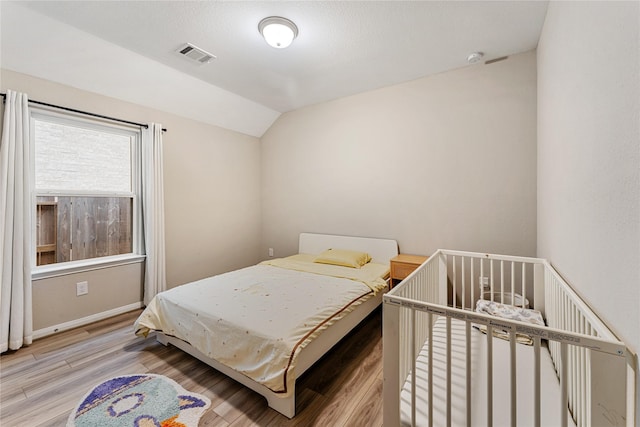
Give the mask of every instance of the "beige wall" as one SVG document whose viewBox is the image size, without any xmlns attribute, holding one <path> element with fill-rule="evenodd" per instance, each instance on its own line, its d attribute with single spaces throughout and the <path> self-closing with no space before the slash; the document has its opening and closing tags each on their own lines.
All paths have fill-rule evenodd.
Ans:
<svg viewBox="0 0 640 427">
<path fill-rule="evenodd" d="M 282 115 L 262 138 L 262 257 L 267 256 L 267 247 L 274 247 L 276 257 L 296 251 L 298 233 L 303 231 L 396 238 L 403 253 L 429 254 L 438 248 L 469 250 L 532 256 L 536 250 L 536 60 L 534 52 L 527 52 L 490 65 L 477 65 L 293 111 Z"/>
<path fill-rule="evenodd" d="M 35 331 L 53 332 L 48 329 L 67 323 L 94 316 L 106 312 L 124 307 L 130 307 L 134 304 L 142 301 L 142 288 L 141 284 L 144 277 L 144 262 L 130 264 L 54 277 L 33 281 L 33 327 Z M 87 281 L 89 285 L 89 293 L 81 296 L 76 296 L 76 282 Z"/>
<path fill-rule="evenodd" d="M 538 50 L 538 254 L 551 260 L 559 271 L 636 352 L 640 349 L 640 63 L 639 26 L 640 8 L 638 2 L 550 2 Z"/>
<path fill-rule="evenodd" d="M 167 280 L 170 287 L 201 278 L 252 264 L 258 261 L 260 232 L 260 150 L 259 139 L 166 113 L 3 69 L 0 75 L 0 90 L 4 93 L 8 89 L 26 92 L 32 99 L 144 123 L 159 122 L 169 131 L 164 134 L 164 152 Z M 142 264 L 137 264 L 35 281 L 33 290 L 34 312 L 34 329 L 38 330 L 114 309 L 141 301 Z M 88 279 L 90 291 L 87 296 L 75 297 L 75 283 Z M 158 90 L 175 90 L 169 87 Z"/>
</svg>

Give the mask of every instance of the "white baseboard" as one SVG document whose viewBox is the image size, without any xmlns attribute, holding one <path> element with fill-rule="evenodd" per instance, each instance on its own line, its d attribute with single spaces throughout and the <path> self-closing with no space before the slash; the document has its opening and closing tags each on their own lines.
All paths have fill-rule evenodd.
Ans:
<svg viewBox="0 0 640 427">
<path fill-rule="evenodd" d="M 121 314 L 138 309 L 143 307 L 143 302 L 139 302 L 120 307 L 110 310 L 60 324 L 37 330 L 33 332 L 33 340 L 38 339 L 60 332 L 86 325 L 98 321 Z"/>
</svg>

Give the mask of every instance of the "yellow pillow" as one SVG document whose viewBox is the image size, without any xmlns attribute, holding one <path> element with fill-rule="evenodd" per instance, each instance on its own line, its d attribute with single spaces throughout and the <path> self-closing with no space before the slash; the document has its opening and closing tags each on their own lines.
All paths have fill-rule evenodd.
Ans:
<svg viewBox="0 0 640 427">
<path fill-rule="evenodd" d="M 319 263 L 336 265 L 355 268 L 359 268 L 372 260 L 368 253 L 341 249 L 329 249 L 318 255 L 314 260 L 314 262 Z"/>
</svg>

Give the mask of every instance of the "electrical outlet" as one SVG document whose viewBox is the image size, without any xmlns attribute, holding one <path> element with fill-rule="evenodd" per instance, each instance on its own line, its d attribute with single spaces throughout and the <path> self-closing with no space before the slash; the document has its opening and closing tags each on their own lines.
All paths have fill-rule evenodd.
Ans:
<svg viewBox="0 0 640 427">
<path fill-rule="evenodd" d="M 77 296 L 85 295 L 89 293 L 88 285 L 88 281 L 84 281 L 76 283 L 76 292 Z"/>
<path fill-rule="evenodd" d="M 273 257 L 274 255 L 274 249 L 272 248 L 268 248 L 268 255 L 269 257 Z"/>
</svg>

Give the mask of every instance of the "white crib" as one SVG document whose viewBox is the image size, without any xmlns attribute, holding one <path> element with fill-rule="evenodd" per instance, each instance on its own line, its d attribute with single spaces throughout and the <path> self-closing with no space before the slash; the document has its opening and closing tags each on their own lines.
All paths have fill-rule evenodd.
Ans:
<svg viewBox="0 0 640 427">
<path fill-rule="evenodd" d="M 546 260 L 540 259 L 444 250 L 439 250 L 383 298 L 384 427 L 404 425 L 491 426 L 549 426 L 635 426 L 635 384 L 637 357 L 612 332 L 560 276 Z M 530 302 L 531 308 L 541 312 L 547 326 L 538 326 L 474 312 L 475 303 L 480 298 L 523 307 Z M 516 334 L 525 334 L 533 340 L 532 346 L 516 343 Z M 495 330 L 505 331 L 507 340 L 492 337 Z M 476 329 L 485 326 L 485 335 Z"/>
</svg>

